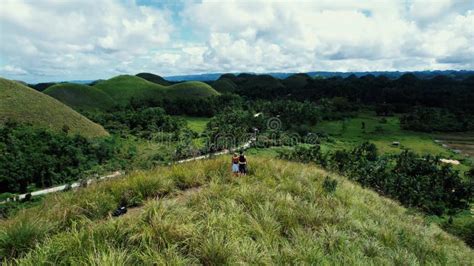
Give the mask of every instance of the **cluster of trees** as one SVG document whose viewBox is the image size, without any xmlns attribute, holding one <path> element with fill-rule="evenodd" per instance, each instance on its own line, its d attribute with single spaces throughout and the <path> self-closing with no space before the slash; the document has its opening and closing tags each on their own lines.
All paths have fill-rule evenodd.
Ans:
<svg viewBox="0 0 474 266">
<path fill-rule="evenodd" d="M 238 86 L 234 93 L 254 99 L 269 99 L 284 98 L 302 101 L 309 100 L 316 102 L 324 98 L 344 97 L 350 101 L 370 105 L 386 103 L 394 106 L 396 111 L 401 112 L 409 111 L 410 106 L 420 105 L 428 107 L 435 107 L 451 109 L 464 110 L 470 113 L 474 113 L 474 103 L 470 99 L 474 99 L 474 77 L 469 77 L 460 81 L 444 76 L 437 76 L 431 79 L 420 79 L 412 74 L 404 74 L 400 78 L 392 80 L 382 76 L 367 75 L 359 78 L 353 75 L 346 78 L 336 77 L 323 79 L 311 78 L 305 74 L 298 74 L 283 80 L 279 80 L 267 75 L 258 75 L 242 74 L 237 76 L 231 75 L 223 75 L 220 79 L 228 79 Z"/>
<path fill-rule="evenodd" d="M 91 174 L 91 170 L 110 161 L 118 153 L 119 145 L 116 139 L 111 137 L 92 140 L 87 139 L 78 135 L 70 136 L 65 132 L 59 133 L 24 125 L 9 122 L 0 127 L 0 193 L 7 192 L 16 192 L 25 193 L 30 188 L 42 188 L 75 180 L 81 178 L 86 174 Z"/>
<path fill-rule="evenodd" d="M 136 110 L 147 107 L 160 107 L 164 109 L 168 115 L 184 115 L 206 117 L 211 117 L 220 112 L 228 106 L 242 106 L 244 101 L 242 97 L 234 94 L 225 94 L 221 95 L 204 98 L 192 98 L 182 97 L 171 99 L 167 98 L 165 99 L 147 99 L 145 100 L 131 99 L 130 106 L 125 109 Z"/>
<path fill-rule="evenodd" d="M 263 99 L 268 100 L 282 99 L 300 101 L 309 101 L 317 104 L 322 108 L 321 114 L 323 119 L 341 119 L 340 113 L 346 115 L 351 112 L 357 111 L 357 107 L 362 105 L 373 106 L 379 115 L 389 115 L 395 113 L 404 113 L 415 112 L 414 107 L 418 106 L 427 110 L 439 110 L 433 120 L 443 120 L 430 125 L 421 125 L 426 128 L 410 127 L 415 130 L 440 130 L 459 131 L 470 130 L 474 127 L 465 121 L 472 120 L 474 113 L 474 77 L 469 77 L 462 80 L 457 80 L 444 76 L 437 76 L 430 79 L 420 79 L 412 74 L 405 74 L 397 79 L 389 79 L 383 76 L 366 75 L 359 78 L 353 75 L 345 78 L 337 77 L 323 79 L 319 78 L 312 78 L 305 74 L 297 74 L 281 80 L 267 75 L 258 75 L 244 74 L 236 75 L 227 74 L 220 77 L 220 81 L 224 80 L 228 83 L 232 83 L 234 87 L 233 92 L 249 100 Z M 441 125 L 449 119 L 451 122 L 447 125 Z"/>
<path fill-rule="evenodd" d="M 108 112 L 83 112 L 85 116 L 97 123 L 102 124 L 109 132 L 122 135 L 131 134 L 146 138 L 155 133 L 162 132 L 172 133 L 178 135 L 183 129 L 187 128 L 186 123 L 183 119 L 178 118 L 168 115 L 163 108 L 157 107 L 147 107 L 143 108 L 133 109 L 128 108 L 122 109 L 118 109 Z"/>
<path fill-rule="evenodd" d="M 321 120 L 323 109 L 315 104 L 310 102 L 302 102 L 287 100 L 266 101 L 261 100 L 250 102 L 248 105 L 228 107 L 213 117 L 208 124 L 204 135 L 208 137 L 208 141 L 211 146 L 225 148 L 236 146 L 245 142 L 257 134 L 261 137 L 267 134 L 272 134 L 273 138 L 277 134 L 286 133 L 290 134 L 295 133 L 302 137 L 306 136 L 311 131 L 311 127 Z"/>
<path fill-rule="evenodd" d="M 247 141 L 251 138 L 254 128 L 262 127 L 263 121 L 261 117 L 255 117 L 251 111 L 247 110 L 232 108 L 225 108 L 222 112 L 218 114 L 209 121 L 206 127 L 205 134 L 208 138 L 207 143 L 210 151 L 234 147 Z"/>
<path fill-rule="evenodd" d="M 454 132 L 465 131 L 474 129 L 474 115 L 470 115 L 461 113 L 454 113 L 447 109 L 422 107 L 417 107 L 412 111 L 402 116 L 400 120 L 401 127 L 404 129 L 427 132 L 435 131 Z"/>
<path fill-rule="evenodd" d="M 341 150 L 322 154 L 318 146 L 297 147 L 291 150 L 284 150 L 280 152 L 280 158 L 306 162 L 314 162 L 344 174 L 364 186 L 372 188 L 382 194 L 393 198 L 399 201 L 405 206 L 418 208 L 429 214 L 441 215 L 445 213 L 452 213 L 467 208 L 474 197 L 474 179 L 466 180 L 448 164 L 441 163 L 438 158 L 430 155 L 420 156 L 406 150 L 399 155 L 385 156 L 379 156 L 374 144 L 366 142 L 350 151 Z"/>
</svg>

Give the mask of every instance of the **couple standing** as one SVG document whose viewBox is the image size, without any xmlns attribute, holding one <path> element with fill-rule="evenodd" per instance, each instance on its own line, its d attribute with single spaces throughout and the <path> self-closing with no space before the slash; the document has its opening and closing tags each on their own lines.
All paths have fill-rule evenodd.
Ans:
<svg viewBox="0 0 474 266">
<path fill-rule="evenodd" d="M 235 176 L 242 175 L 246 175 L 247 173 L 247 160 L 243 152 L 242 150 L 239 155 L 236 153 L 235 152 L 232 158 L 232 171 L 234 175 Z"/>
</svg>

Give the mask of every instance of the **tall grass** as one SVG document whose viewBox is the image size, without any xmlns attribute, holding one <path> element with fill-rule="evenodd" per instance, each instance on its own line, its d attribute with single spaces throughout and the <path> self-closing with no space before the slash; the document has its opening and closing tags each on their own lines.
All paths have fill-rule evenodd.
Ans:
<svg viewBox="0 0 474 266">
<path fill-rule="evenodd" d="M 287 264 L 446 264 L 469 265 L 474 261 L 474 253 L 461 241 L 449 235 L 433 224 L 429 224 L 420 216 L 412 214 L 398 204 L 339 176 L 328 173 L 314 166 L 269 159 L 249 158 L 252 174 L 244 177 L 232 177 L 226 160 L 219 158 L 212 160 L 156 169 L 148 172 L 135 172 L 122 179 L 110 181 L 73 193 L 58 194 L 45 199 L 42 206 L 23 211 L 8 221 L 3 221 L 1 244 L 4 260 L 16 264 L 87 264 L 106 265 L 155 264 Z M 124 193 L 135 199 L 127 204 L 144 206 L 118 218 L 109 218 L 109 212 L 122 200 Z M 335 191 L 329 193 L 322 187 L 326 176 L 338 181 Z M 17 232 L 23 222 L 28 220 L 36 233 L 26 234 Z M 22 234 L 29 244 L 21 253 L 10 253 L 20 247 L 16 243 Z M 38 217 L 51 227 L 43 228 L 33 223 Z M 202 186 L 184 193 L 178 190 Z"/>
</svg>

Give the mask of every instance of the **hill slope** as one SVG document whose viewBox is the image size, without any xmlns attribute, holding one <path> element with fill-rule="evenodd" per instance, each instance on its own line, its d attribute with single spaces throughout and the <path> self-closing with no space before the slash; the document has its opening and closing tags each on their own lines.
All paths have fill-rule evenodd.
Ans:
<svg viewBox="0 0 474 266">
<path fill-rule="evenodd" d="M 68 83 L 61 83 L 52 86 L 46 89 L 43 93 L 55 98 L 65 104 L 75 109 L 91 110 L 92 109 L 106 110 L 114 106 L 114 101 L 109 95 L 102 91 L 94 87 L 89 86 L 80 84 Z"/>
<path fill-rule="evenodd" d="M 221 77 L 217 80 L 212 82 L 211 84 L 213 88 L 219 92 L 224 93 L 232 93 L 238 90 L 238 86 L 230 79 Z"/>
<path fill-rule="evenodd" d="M 174 98 L 178 97 L 203 98 L 219 95 L 219 93 L 209 85 L 205 83 L 197 81 L 188 81 L 186 82 L 179 83 L 166 87 L 165 86 L 167 98 L 168 97 Z"/>
<path fill-rule="evenodd" d="M 250 168 L 249 175 L 237 178 L 230 176 L 227 157 L 132 173 L 126 177 L 97 184 L 89 188 L 47 197 L 41 206 L 31 208 L 6 221 L 0 221 L 0 253 L 3 258 L 23 257 L 19 264 L 101 264 L 105 265 L 126 264 L 205 264 L 209 265 L 232 264 L 300 264 L 415 265 L 419 264 L 468 265 L 474 261 L 474 253 L 464 243 L 390 200 L 382 197 L 343 178 L 326 172 L 312 165 L 249 156 Z M 130 209 L 123 217 L 113 218 L 107 215 L 120 203 L 130 206 L 145 204 L 144 206 Z M 326 193 L 322 182 L 327 174 L 339 181 L 335 193 Z"/>
<path fill-rule="evenodd" d="M 282 82 L 286 87 L 291 89 L 294 90 L 299 90 L 305 87 L 311 79 L 307 74 L 301 73 L 299 74 L 294 74 L 290 76 L 283 80 L 282 81 Z"/>
<path fill-rule="evenodd" d="M 139 77 L 130 75 L 120 75 L 107 80 L 101 81 L 94 85 L 94 87 L 101 90 L 113 98 L 118 104 L 125 105 L 129 103 L 133 99 L 140 100 L 155 99 L 159 99 L 164 97 L 163 86 L 153 83 Z"/>
<path fill-rule="evenodd" d="M 55 99 L 51 97 L 19 83 L 5 79 L 0 78 L 0 124 L 10 120 L 16 121 L 22 123 L 26 123 L 59 131 L 66 125 L 69 127 L 71 133 L 78 134 L 89 137 L 103 136 L 108 134 L 101 126 L 91 121 Z"/>
<path fill-rule="evenodd" d="M 164 86 L 153 83 L 137 76 L 125 75 L 121 75 L 105 81 L 101 81 L 93 86 L 103 91 L 109 95 L 118 103 L 122 105 L 128 104 L 132 99 L 141 100 L 149 100 L 166 98 L 185 97 L 206 97 L 219 94 L 212 87 L 202 82 L 185 82 L 176 84 L 169 86 Z"/>
<path fill-rule="evenodd" d="M 161 76 L 150 73 L 140 73 L 135 75 L 149 81 L 160 85 L 167 86 L 171 85 L 172 83 L 166 80 L 162 77 Z"/>
</svg>

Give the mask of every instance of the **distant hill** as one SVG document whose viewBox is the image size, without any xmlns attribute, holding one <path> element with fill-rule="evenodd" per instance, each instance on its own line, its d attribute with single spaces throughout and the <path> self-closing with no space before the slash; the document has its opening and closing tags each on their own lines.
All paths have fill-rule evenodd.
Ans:
<svg viewBox="0 0 474 266">
<path fill-rule="evenodd" d="M 53 97 L 65 104 L 76 109 L 91 110 L 95 109 L 102 110 L 106 110 L 114 106 L 115 104 L 114 100 L 107 94 L 101 90 L 91 86 L 79 84 L 69 83 L 61 83 L 50 87 L 42 92 Z"/>
<path fill-rule="evenodd" d="M 142 100 L 166 98 L 187 97 L 207 97 L 220 94 L 210 86 L 202 82 L 195 81 L 179 83 L 169 86 L 165 86 L 153 83 L 137 76 L 125 75 L 121 75 L 107 80 L 98 82 L 94 87 L 103 91 L 112 97 L 119 105 L 126 105 L 133 99 Z"/>
<path fill-rule="evenodd" d="M 58 83 L 52 82 L 48 82 L 46 83 L 29 84 L 28 85 L 28 86 L 36 90 L 41 92 L 42 91 L 43 91 L 48 88 Z"/>
<path fill-rule="evenodd" d="M 391 79 L 395 79 L 407 73 L 412 73 L 419 78 L 424 79 L 432 78 L 438 75 L 445 75 L 457 80 L 461 80 L 473 75 L 474 75 L 474 70 L 435 70 L 431 71 L 378 71 L 356 72 L 342 72 L 318 71 L 304 72 L 311 77 L 319 77 L 326 78 L 339 76 L 344 78 L 353 74 L 358 77 L 361 77 L 366 75 L 385 76 Z M 166 76 L 165 78 L 170 81 L 186 81 L 190 80 L 207 81 L 213 81 L 218 80 L 221 76 L 228 75 L 223 73 L 207 73 L 203 74 L 196 74 L 184 75 Z M 291 72 L 271 72 L 269 73 L 258 73 L 258 75 L 269 75 L 279 79 L 285 79 L 290 76 L 296 74 Z M 238 75 L 238 72 L 230 74 L 231 75 Z M 251 74 L 257 75 L 257 73 L 253 73 Z"/>
<path fill-rule="evenodd" d="M 240 74 L 233 79 L 233 82 L 239 87 L 239 91 L 243 91 L 246 95 L 253 96 L 259 94 L 272 94 L 272 92 L 277 91 L 282 92 L 286 91 L 286 88 L 281 81 L 281 80 L 274 77 L 270 75 L 258 75 L 252 74 L 244 73 Z"/>
<path fill-rule="evenodd" d="M 28 123 L 37 126 L 47 128 L 58 131 L 62 130 L 64 126 L 68 127 L 70 133 L 82 135 L 88 137 L 104 136 L 109 134 L 101 126 L 91 121 L 57 100 L 45 94 L 14 81 L 0 78 L 0 123 L 4 123 L 9 120 L 15 121 L 21 123 Z"/>
<path fill-rule="evenodd" d="M 308 75 L 304 73 L 299 73 L 301 74 L 295 74 L 288 77 L 282 80 L 282 82 L 287 88 L 292 89 L 301 89 L 307 85 L 310 81 L 312 78 Z"/>
<path fill-rule="evenodd" d="M 154 83 L 162 85 L 167 86 L 171 85 L 172 83 L 166 80 L 162 77 L 161 76 L 150 73 L 140 73 L 135 76 L 137 76 Z"/>
<path fill-rule="evenodd" d="M 170 97 L 174 98 L 179 97 L 204 98 L 219 95 L 217 91 L 209 85 L 205 83 L 198 81 L 188 81 L 186 82 L 179 83 L 166 87 L 165 88 L 166 97 Z"/>
<path fill-rule="evenodd" d="M 230 93 L 235 92 L 238 88 L 238 87 L 231 79 L 223 77 L 222 77 L 217 80 L 212 82 L 210 82 L 210 85 L 216 90 L 221 93 Z"/>
<path fill-rule="evenodd" d="M 94 87 L 104 92 L 114 99 L 118 104 L 123 105 L 127 105 L 133 99 L 140 100 L 155 99 L 159 99 L 164 97 L 164 93 L 163 86 L 150 82 L 142 78 L 136 76 L 128 75 L 120 75 L 104 81 L 100 81 L 93 86 Z"/>
</svg>

